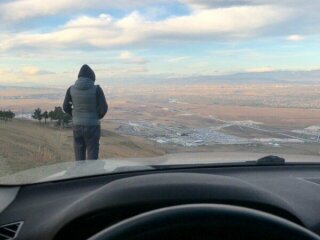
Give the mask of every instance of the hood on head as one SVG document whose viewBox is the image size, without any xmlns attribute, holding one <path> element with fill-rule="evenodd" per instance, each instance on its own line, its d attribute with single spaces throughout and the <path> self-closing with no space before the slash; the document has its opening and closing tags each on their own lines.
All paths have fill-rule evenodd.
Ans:
<svg viewBox="0 0 320 240">
<path fill-rule="evenodd" d="M 78 78 L 88 78 L 92 80 L 93 81 L 95 81 L 95 74 L 93 70 L 86 64 L 84 64 L 81 68 L 78 75 Z"/>
</svg>

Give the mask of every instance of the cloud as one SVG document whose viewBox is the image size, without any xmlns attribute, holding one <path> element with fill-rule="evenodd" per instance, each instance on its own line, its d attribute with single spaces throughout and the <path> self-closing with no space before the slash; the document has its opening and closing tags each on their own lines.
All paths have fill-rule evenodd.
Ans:
<svg viewBox="0 0 320 240">
<path fill-rule="evenodd" d="M 295 42 L 299 41 L 302 41 L 306 38 L 304 36 L 300 35 L 291 35 L 287 37 L 288 42 L 289 41 L 293 41 Z"/>
<path fill-rule="evenodd" d="M 58 12 L 72 7 L 73 6 L 77 6 L 77 0 L 67 0 L 69 1 L 59 0 L 51 1 L 49 5 L 48 2 L 41 0 L 17 0 L 13 1 L 7 2 L 0 5 L 0 9 L 2 13 L 2 16 L 5 20 L 10 21 L 21 20 L 27 18 L 38 16 L 54 15 Z"/>
<path fill-rule="evenodd" d="M 8 1 L 4 1 L 0 2 L 1 18 L 6 21 L 23 21 L 30 18 L 46 16 L 62 15 L 66 16 L 66 14 L 78 14 L 86 10 L 97 10 L 101 12 L 115 9 L 125 11 L 148 7 L 150 15 L 159 15 L 163 14 L 164 9 L 160 8 L 166 4 L 176 4 L 181 3 L 193 9 L 200 9 L 223 8 L 245 6 L 254 6 L 269 5 L 280 6 L 290 8 L 304 8 L 309 5 L 316 9 L 320 5 L 317 1 L 307 0 L 258 0 L 141 0 L 137 1 L 127 0 L 90 0 L 92 1 L 84 0 L 59 0 L 51 1 L 49 5 L 47 1 L 41 0 L 12 0 Z"/>
<path fill-rule="evenodd" d="M 305 4 L 308 2 L 312 5 L 315 6 L 315 5 L 319 6 L 317 2 L 313 0 L 280 0 L 282 1 L 276 0 L 181 0 L 179 1 L 190 6 L 194 8 L 222 8 L 238 6 L 249 6 L 270 5 L 285 6 L 289 8 L 294 7 L 303 7 L 309 4 Z"/>
<path fill-rule="evenodd" d="M 245 72 L 252 73 L 260 73 L 267 72 L 271 72 L 275 71 L 275 69 L 271 67 L 256 67 L 254 68 L 250 68 L 245 70 Z"/>
<path fill-rule="evenodd" d="M 51 84 L 56 85 L 58 81 L 56 80 L 61 79 L 67 79 L 71 77 L 66 77 L 66 75 L 62 76 L 57 73 L 38 68 L 39 67 L 33 66 L 16 67 L 14 68 L 0 68 L 0 76 L 1 74 L 0 84 L 25 84 L 30 83 L 31 85 L 40 83 L 43 84 Z"/>
<path fill-rule="evenodd" d="M 147 61 L 145 58 L 134 55 L 132 52 L 128 51 L 124 51 L 122 52 L 121 52 L 118 58 L 124 63 L 129 64 L 138 64 L 136 65 L 144 64 L 148 63 L 148 59 Z"/>
<path fill-rule="evenodd" d="M 105 77 L 103 78 L 116 77 L 121 77 L 128 76 L 128 74 L 133 75 L 138 75 L 145 74 L 149 71 L 148 70 L 145 66 L 135 66 L 131 67 L 121 67 L 103 68 L 99 68 L 95 70 L 99 75 Z"/>
<path fill-rule="evenodd" d="M 68 12 L 76 12 L 80 10 L 97 9 L 101 10 L 120 9 L 133 9 L 139 7 L 163 3 L 171 1 L 167 0 L 141 0 L 137 1 L 127 0 L 90 0 L 92 1 L 84 0 L 56 0 L 48 2 L 43 0 L 11 0 L 11 1 L 0 3 L 0 10 L 2 14 L 2 18 L 7 21 L 18 21 L 41 16 L 48 16 L 60 14 L 65 14 Z"/>
<path fill-rule="evenodd" d="M 53 74 L 55 73 L 50 71 L 44 70 L 42 70 L 34 66 L 26 66 L 22 68 L 21 73 L 23 74 L 32 76 L 37 75 L 46 75 Z"/>
<path fill-rule="evenodd" d="M 13 71 L 7 68 L 0 68 L 0 74 L 3 78 L 3 76 L 11 73 Z"/>
<path fill-rule="evenodd" d="M 85 16 L 81 16 L 75 19 L 68 22 L 67 23 L 65 26 L 65 28 L 90 28 L 95 27 L 93 28 L 100 27 L 106 27 L 111 24 L 112 20 L 112 16 L 107 14 L 100 14 L 97 18 Z"/>
<path fill-rule="evenodd" d="M 121 19 L 114 19 L 109 15 L 105 14 L 101 14 L 97 17 L 81 16 L 71 20 L 55 31 L 44 33 L 22 32 L 6 34 L 2 34 L 1 38 L 0 52 L 9 49 L 23 47 L 41 48 L 45 49 L 49 48 L 82 49 L 93 47 L 98 48 L 104 48 L 121 47 L 125 46 L 153 44 L 161 42 L 176 41 L 209 40 L 243 38 L 255 36 L 266 27 L 285 21 L 290 15 L 285 9 L 268 6 L 259 6 L 253 7 L 236 7 L 217 9 L 207 9 L 195 11 L 192 14 L 184 16 L 176 16 L 157 21 L 151 21 L 143 17 L 140 13 L 135 11 Z"/>
<path fill-rule="evenodd" d="M 268 6 L 260 6 L 258 7 L 237 7 L 222 9 L 208 9 L 196 11 L 192 14 L 188 16 L 183 16 L 167 19 L 161 22 L 151 24 L 147 24 L 147 27 L 165 36 L 195 37 L 197 38 L 205 36 L 213 38 L 244 37 L 255 34 L 256 30 L 281 21 L 287 17 L 286 11 Z M 255 18 L 255 22 L 251 20 Z"/>
<path fill-rule="evenodd" d="M 120 53 L 119 58 L 119 59 L 123 60 L 127 60 L 132 58 L 133 56 L 134 55 L 130 52 L 128 51 L 124 51 Z"/>
<path fill-rule="evenodd" d="M 45 75 L 55 74 L 54 72 L 45 70 L 34 66 L 25 66 L 21 68 L 16 70 L 11 69 L 7 68 L 0 68 L 0 75 L 10 75 L 15 74 L 28 76 Z"/>
<path fill-rule="evenodd" d="M 180 62 L 186 60 L 190 58 L 191 57 L 186 56 L 182 56 L 180 57 L 176 57 L 167 59 L 167 62 L 172 63 Z"/>
</svg>

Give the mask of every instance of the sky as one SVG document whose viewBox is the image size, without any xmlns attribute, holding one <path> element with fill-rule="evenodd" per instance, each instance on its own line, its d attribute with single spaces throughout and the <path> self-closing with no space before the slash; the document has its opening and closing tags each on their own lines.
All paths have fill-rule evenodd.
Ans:
<svg viewBox="0 0 320 240">
<path fill-rule="evenodd" d="M 184 77 L 207 75 L 220 75 L 239 72 L 264 72 L 288 70 L 293 71 L 320 69 L 320 13 L 320 1 L 306 0 L 141 0 L 134 1 L 130 0 L 56 0 L 52 1 L 36 0 L 0 0 L 0 84 L 66 86 L 71 84 L 76 80 L 78 71 L 82 64 L 89 64 L 96 72 L 97 80 L 104 84 L 110 84 L 119 80 L 146 77 L 152 81 L 152 77 Z"/>
</svg>

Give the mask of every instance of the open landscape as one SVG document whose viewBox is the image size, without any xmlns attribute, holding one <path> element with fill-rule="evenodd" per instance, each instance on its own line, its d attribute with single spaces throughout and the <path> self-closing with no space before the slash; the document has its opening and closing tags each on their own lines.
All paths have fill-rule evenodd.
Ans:
<svg viewBox="0 0 320 240">
<path fill-rule="evenodd" d="M 34 121 L 17 119 L 10 122 L 0 123 L 0 143 L 1 147 L 0 152 L 0 175 L 6 174 L 34 167 L 62 162 L 71 161 L 74 159 L 72 133 L 72 129 L 62 129 L 43 124 L 40 124 Z M 100 143 L 101 152 L 100 156 L 104 159 L 112 157 L 114 158 L 137 157 L 154 157 L 165 153 L 154 147 L 153 143 L 137 137 L 122 136 L 114 132 L 113 125 L 109 124 L 102 131 L 102 135 Z"/>
<path fill-rule="evenodd" d="M 167 86 L 141 85 L 137 87 L 129 87 L 113 86 L 104 88 L 110 108 L 106 117 L 102 122 L 102 136 L 100 146 L 102 159 L 117 158 L 151 157 L 177 153 L 192 152 L 246 152 L 270 154 L 295 154 L 315 156 L 319 156 L 320 113 L 319 102 L 320 85 L 312 84 L 269 84 L 192 84 L 180 86 L 172 84 Z M 34 109 L 40 107 L 43 111 L 51 109 L 55 106 L 61 106 L 66 89 L 0 87 L 0 109 L 10 109 L 16 113 L 16 118 L 12 121 L 0 122 L 0 144 L 1 174 L 19 171 L 27 168 L 60 162 L 73 160 L 72 133 L 71 127 L 62 129 L 49 122 L 45 124 L 32 120 L 31 116 Z"/>
</svg>

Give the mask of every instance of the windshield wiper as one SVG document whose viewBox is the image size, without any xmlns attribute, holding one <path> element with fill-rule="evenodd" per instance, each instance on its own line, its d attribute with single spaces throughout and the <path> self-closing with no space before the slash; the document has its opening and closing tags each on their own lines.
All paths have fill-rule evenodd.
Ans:
<svg viewBox="0 0 320 240">
<path fill-rule="evenodd" d="M 281 157 L 272 155 L 270 155 L 261 158 L 255 161 L 247 161 L 247 163 L 249 163 L 259 165 L 285 165 L 285 159 Z"/>
</svg>

